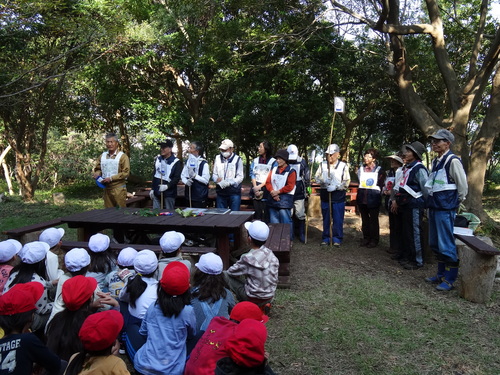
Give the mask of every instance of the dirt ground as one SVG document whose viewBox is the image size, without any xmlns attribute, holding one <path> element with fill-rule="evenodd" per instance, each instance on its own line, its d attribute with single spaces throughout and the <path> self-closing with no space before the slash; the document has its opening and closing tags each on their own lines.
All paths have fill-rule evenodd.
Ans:
<svg viewBox="0 0 500 375">
<path fill-rule="evenodd" d="M 361 236 L 361 220 L 358 214 L 346 213 L 344 227 L 344 241 L 340 249 L 320 247 L 321 238 L 322 222 L 320 218 L 313 218 L 309 220 L 308 240 L 306 245 L 295 240 L 293 247 L 291 265 L 291 281 L 293 285 L 302 285 L 308 282 L 311 270 L 317 269 L 318 265 L 328 263 L 333 267 L 349 270 L 356 274 L 376 275 L 392 279 L 399 284 L 427 291 L 434 295 L 438 294 L 446 298 L 457 298 L 457 288 L 449 293 L 439 293 L 422 280 L 435 273 L 436 265 L 434 258 L 430 250 L 425 251 L 425 263 L 421 270 L 406 270 L 396 261 L 390 259 L 389 248 L 389 234 L 388 215 L 380 213 L 380 242 L 378 247 L 371 249 L 359 246 Z M 298 263 L 304 251 L 308 256 L 308 261 Z M 500 283 L 497 279 L 493 292 L 500 291 Z M 311 252 L 311 248 L 323 250 Z"/>
</svg>

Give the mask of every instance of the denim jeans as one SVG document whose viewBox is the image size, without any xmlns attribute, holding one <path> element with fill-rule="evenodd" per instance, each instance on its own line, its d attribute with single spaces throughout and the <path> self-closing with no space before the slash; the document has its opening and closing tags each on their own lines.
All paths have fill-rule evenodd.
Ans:
<svg viewBox="0 0 500 375">
<path fill-rule="evenodd" d="M 294 236 L 291 213 L 292 210 L 287 208 L 279 208 L 269 207 L 270 223 L 281 223 L 290 224 L 290 240 L 293 240 Z"/>
<path fill-rule="evenodd" d="M 240 209 L 241 199 L 241 195 L 237 195 L 221 196 L 217 195 L 216 200 L 216 208 L 228 208 L 232 210 L 233 211 L 239 211 Z"/>
</svg>

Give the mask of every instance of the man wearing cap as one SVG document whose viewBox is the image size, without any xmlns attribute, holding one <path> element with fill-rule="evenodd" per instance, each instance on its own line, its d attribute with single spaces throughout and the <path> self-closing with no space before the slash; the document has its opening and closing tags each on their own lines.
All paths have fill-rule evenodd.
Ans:
<svg viewBox="0 0 500 375">
<path fill-rule="evenodd" d="M 153 209 L 161 209 L 174 210 L 175 206 L 175 201 L 177 194 L 177 185 L 180 179 L 181 171 L 181 165 L 178 158 L 176 158 L 172 152 L 173 142 L 169 138 L 163 142 L 159 143 L 160 147 L 160 155 L 155 158 L 155 168 L 150 195 L 153 202 Z M 163 207 L 161 206 L 163 202 Z"/>
<path fill-rule="evenodd" d="M 208 191 L 208 186 L 210 178 L 209 167 L 207 161 L 203 158 L 204 148 L 200 142 L 195 141 L 190 143 L 189 150 L 189 156 L 185 164 L 181 174 L 181 178 L 186 187 L 185 194 L 185 198 L 189 205 L 189 207 L 198 208 L 203 208 L 207 207 Z"/>
<path fill-rule="evenodd" d="M 468 191 L 467 178 L 461 160 L 449 149 L 454 140 L 454 136 L 449 130 L 439 129 L 436 133 L 430 136 L 432 151 L 436 152 L 437 156 L 432 163 L 432 170 L 426 184 L 429 194 L 428 200 L 429 216 L 429 245 L 436 255 L 438 262 L 438 268 L 436 276 L 426 278 L 427 282 L 439 284 L 436 289 L 442 291 L 448 291 L 452 289 L 458 275 L 458 267 L 459 261 L 453 233 L 453 227 L 457 209 L 466 196 Z"/>
<path fill-rule="evenodd" d="M 296 186 L 293 201 L 293 225 L 298 233 L 300 242 L 305 243 L 305 222 L 306 216 L 305 203 L 307 195 L 307 188 L 310 187 L 310 175 L 309 168 L 305 160 L 298 155 L 298 149 L 296 145 L 292 144 L 288 146 L 287 150 L 289 154 L 288 163 L 296 172 Z"/>
<path fill-rule="evenodd" d="M 289 154 L 287 150 L 281 149 L 276 153 L 275 157 L 277 164 L 273 168 L 268 176 L 266 183 L 266 188 L 269 193 L 267 204 L 269 209 L 270 223 L 281 223 L 290 224 L 290 240 L 293 240 L 294 236 L 291 214 L 294 205 L 293 200 L 296 187 L 296 171 L 288 165 Z"/>
<path fill-rule="evenodd" d="M 105 135 L 107 151 L 102 153 L 101 157 L 97 159 L 94 170 L 93 177 L 101 184 L 105 186 L 104 191 L 104 204 L 106 208 L 113 207 L 125 207 L 127 195 L 126 182 L 130 172 L 130 163 L 129 158 L 126 154 L 119 150 L 119 142 L 116 133 L 109 133 Z"/>
<path fill-rule="evenodd" d="M 423 154 L 426 150 L 422 143 L 416 141 L 404 146 L 403 158 L 405 163 L 403 167 L 401 176 L 396 183 L 394 200 L 391 203 L 391 212 L 397 214 L 401 223 L 401 245 L 398 251 L 398 256 L 395 257 L 405 269 L 414 270 L 421 268 L 423 266 L 422 225 L 422 220 L 427 197 L 427 192 L 425 185 L 428 178 L 428 172 L 426 168 L 422 163 Z"/>
<path fill-rule="evenodd" d="M 234 145 L 232 141 L 228 139 L 224 139 L 219 147 L 220 153 L 215 159 L 212 179 L 216 184 L 216 191 L 217 195 L 216 200 L 216 208 L 229 208 L 233 211 L 239 211 L 241 200 L 241 188 L 244 175 L 243 168 L 243 163 L 240 157 L 234 153 Z"/>
<path fill-rule="evenodd" d="M 345 211 L 346 191 L 350 183 L 349 165 L 339 159 L 340 153 L 339 145 L 334 144 L 330 144 L 325 152 L 326 156 L 326 160 L 322 161 L 315 175 L 316 179 L 320 184 L 320 195 L 323 224 L 322 240 L 321 246 L 333 245 L 339 247 L 343 239 L 343 227 Z"/>
<path fill-rule="evenodd" d="M 279 261 L 271 250 L 264 245 L 269 235 L 269 228 L 267 224 L 261 221 L 245 222 L 245 227 L 248 232 L 248 238 L 250 242 L 251 248 L 249 252 L 241 256 L 241 258 L 224 273 L 229 286 L 236 296 L 239 301 L 250 301 L 262 306 L 270 302 L 274 297 L 278 281 L 278 275 Z M 241 281 L 240 276 L 244 276 L 245 280 Z"/>
</svg>

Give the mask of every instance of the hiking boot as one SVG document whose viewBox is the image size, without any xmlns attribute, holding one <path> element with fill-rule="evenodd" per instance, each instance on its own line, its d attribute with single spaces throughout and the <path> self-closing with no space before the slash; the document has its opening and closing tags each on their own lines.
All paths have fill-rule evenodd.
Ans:
<svg viewBox="0 0 500 375">
<path fill-rule="evenodd" d="M 322 241 L 320 244 L 320 246 L 329 246 L 329 243 L 325 241 Z"/>
<path fill-rule="evenodd" d="M 438 267 L 436 276 L 429 277 L 425 278 L 425 281 L 431 284 L 440 284 L 443 280 L 444 275 L 445 271 L 445 263 L 443 262 L 438 262 Z"/>
<path fill-rule="evenodd" d="M 341 245 L 339 245 L 341 244 L 336 242 L 332 245 L 336 248 L 340 248 Z"/>
<path fill-rule="evenodd" d="M 458 274 L 458 267 L 450 266 L 445 266 L 444 278 L 441 284 L 439 284 L 436 288 L 436 290 L 441 291 L 449 291 L 453 289 L 455 285 L 453 285 L 457 278 Z"/>
<path fill-rule="evenodd" d="M 414 262 L 409 262 L 403 265 L 403 267 L 404 269 L 409 270 L 417 270 L 422 268 L 423 266 L 423 264 L 421 264 Z"/>
</svg>

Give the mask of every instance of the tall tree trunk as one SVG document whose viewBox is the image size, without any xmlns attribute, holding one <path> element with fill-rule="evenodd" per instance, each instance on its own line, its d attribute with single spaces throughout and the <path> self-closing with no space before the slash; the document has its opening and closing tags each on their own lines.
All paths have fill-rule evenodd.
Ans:
<svg viewBox="0 0 500 375">
<path fill-rule="evenodd" d="M 487 219 L 487 215 L 482 207 L 482 196 L 488 159 L 489 161 L 494 144 L 497 137 L 500 132 L 500 65 L 494 75 L 491 93 L 491 102 L 485 117 L 484 122 L 471 148 L 472 151 L 470 161 L 470 166 L 468 176 L 469 192 L 466 204 L 469 210 L 477 215 L 483 221 Z"/>
</svg>

